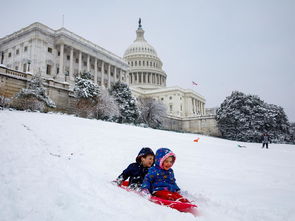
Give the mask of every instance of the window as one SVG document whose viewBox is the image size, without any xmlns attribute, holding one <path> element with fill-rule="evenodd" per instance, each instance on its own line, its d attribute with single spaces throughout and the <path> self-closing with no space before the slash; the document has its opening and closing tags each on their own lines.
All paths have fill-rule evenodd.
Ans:
<svg viewBox="0 0 295 221">
<path fill-rule="evenodd" d="M 20 54 L 19 53 L 19 49 L 16 50 L 16 55 Z"/>
<path fill-rule="evenodd" d="M 15 66 L 15 70 L 18 70 L 18 66 Z"/>
<path fill-rule="evenodd" d="M 24 52 L 25 52 L 29 49 L 28 48 L 26 45 L 24 48 Z"/>
<path fill-rule="evenodd" d="M 11 57 L 11 52 L 9 52 L 8 57 Z"/>
<path fill-rule="evenodd" d="M 139 61 L 139 66 L 141 66 L 141 61 Z"/>
<path fill-rule="evenodd" d="M 169 99 L 172 100 L 172 96 L 170 96 Z"/>
<path fill-rule="evenodd" d="M 48 52 L 51 53 L 52 53 L 52 48 L 48 47 Z"/>
<path fill-rule="evenodd" d="M 75 61 L 77 64 L 79 61 L 79 59 L 77 57 Z"/>
<path fill-rule="evenodd" d="M 87 62 L 83 62 L 84 66 L 87 66 Z"/>
<path fill-rule="evenodd" d="M 23 72 L 26 72 L 27 70 L 27 64 L 25 64 L 27 63 L 23 64 Z"/>
<path fill-rule="evenodd" d="M 161 101 L 165 100 L 163 99 L 165 98 L 161 98 Z"/>
<path fill-rule="evenodd" d="M 169 107 L 171 113 L 173 110 L 173 105 L 170 104 Z"/>
<path fill-rule="evenodd" d="M 51 75 L 51 65 L 47 64 L 46 73 L 47 75 Z"/>
<path fill-rule="evenodd" d="M 70 55 L 67 55 L 67 60 L 70 60 Z"/>
<path fill-rule="evenodd" d="M 58 56 L 60 56 L 60 52 L 58 52 Z"/>
</svg>

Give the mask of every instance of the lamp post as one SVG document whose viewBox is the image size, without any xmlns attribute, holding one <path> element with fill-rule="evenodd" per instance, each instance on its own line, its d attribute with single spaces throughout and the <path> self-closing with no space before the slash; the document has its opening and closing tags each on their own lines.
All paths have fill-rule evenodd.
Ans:
<svg viewBox="0 0 295 221">
<path fill-rule="evenodd" d="M 27 61 L 28 65 L 28 72 L 30 72 L 30 68 L 31 60 L 29 60 Z"/>
</svg>

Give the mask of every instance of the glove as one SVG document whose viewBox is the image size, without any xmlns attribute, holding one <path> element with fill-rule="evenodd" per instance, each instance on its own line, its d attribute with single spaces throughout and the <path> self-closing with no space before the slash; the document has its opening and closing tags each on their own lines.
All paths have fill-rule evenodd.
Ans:
<svg viewBox="0 0 295 221">
<path fill-rule="evenodd" d="M 142 189 L 140 193 L 141 196 L 147 199 L 151 198 L 151 195 L 148 189 Z"/>
<path fill-rule="evenodd" d="M 120 186 L 123 181 L 124 181 L 123 177 L 119 177 L 115 180 L 111 182 L 115 184 L 119 186 Z"/>
</svg>

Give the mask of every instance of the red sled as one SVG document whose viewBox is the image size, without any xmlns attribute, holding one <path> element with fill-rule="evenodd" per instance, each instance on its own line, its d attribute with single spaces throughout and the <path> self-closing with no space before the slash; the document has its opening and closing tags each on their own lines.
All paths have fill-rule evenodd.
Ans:
<svg viewBox="0 0 295 221">
<path fill-rule="evenodd" d="M 157 204 L 166 206 L 177 210 L 181 212 L 185 212 L 193 214 L 195 216 L 197 216 L 198 215 L 197 210 L 197 205 L 196 205 L 192 203 L 187 203 L 176 201 L 168 200 L 160 198 L 155 196 L 152 196 L 148 199 L 152 202 Z M 128 187 L 129 182 L 128 181 L 124 181 L 119 187 L 128 191 L 137 192 L 129 188 Z"/>
</svg>

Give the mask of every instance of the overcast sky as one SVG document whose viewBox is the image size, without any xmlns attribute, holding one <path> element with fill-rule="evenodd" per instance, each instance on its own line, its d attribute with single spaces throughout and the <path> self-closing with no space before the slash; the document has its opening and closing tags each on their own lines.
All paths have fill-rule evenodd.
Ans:
<svg viewBox="0 0 295 221">
<path fill-rule="evenodd" d="M 49 1 L 33 0 L 20 1 L 12 0 L 0 0 L 1 12 L 0 27 L 0 37 L 3 37 L 26 26 L 38 21 L 54 29 L 62 27 L 62 15 L 64 15 L 64 27 L 73 32 L 122 57 L 129 45 L 135 40 L 139 17 L 141 17 L 146 40 L 154 47 L 163 63 L 163 69 L 168 74 L 167 86 L 178 86 L 192 89 L 204 96 L 206 100 L 206 107 L 217 107 L 232 91 L 236 90 L 249 94 L 255 94 L 268 103 L 279 105 L 283 107 L 291 122 L 295 122 L 295 0 L 183 0 L 179 1 L 165 0 L 109 0 L 101 1 L 97 0 L 69 1 L 53 0 Z M 193 86 L 192 81 L 198 82 L 198 86 Z"/>
</svg>

